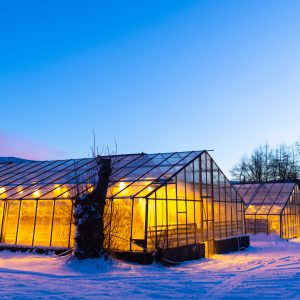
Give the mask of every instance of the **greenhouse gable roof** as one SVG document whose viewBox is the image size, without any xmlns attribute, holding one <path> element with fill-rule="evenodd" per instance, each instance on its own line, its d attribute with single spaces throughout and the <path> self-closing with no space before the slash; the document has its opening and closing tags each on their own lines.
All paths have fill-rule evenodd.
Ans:
<svg viewBox="0 0 300 300">
<path fill-rule="evenodd" d="M 252 215 L 267 215 L 265 214 L 273 215 L 280 214 L 289 200 L 297 184 L 298 183 L 292 182 L 270 182 L 266 183 L 242 183 L 234 184 L 234 186 L 245 203 L 246 210 L 245 214 Z"/>
<path fill-rule="evenodd" d="M 82 159 L 56 160 L 48 161 L 25 161 L 5 163 L 0 165 L 0 199 L 7 199 L 17 200 L 28 199 L 63 199 L 74 193 L 77 184 L 87 185 L 86 190 L 81 191 L 82 193 L 92 187 L 95 181 L 97 175 L 96 160 L 93 158 L 84 158 Z M 160 153 L 150 154 L 143 153 L 105 156 L 100 157 L 112 159 L 112 172 L 110 178 L 110 186 L 119 183 L 126 182 L 125 190 L 132 186 L 141 186 L 141 191 L 150 186 L 160 186 L 205 151 L 191 151 L 187 152 Z M 135 193 L 129 196 L 137 196 L 135 188 Z"/>
</svg>

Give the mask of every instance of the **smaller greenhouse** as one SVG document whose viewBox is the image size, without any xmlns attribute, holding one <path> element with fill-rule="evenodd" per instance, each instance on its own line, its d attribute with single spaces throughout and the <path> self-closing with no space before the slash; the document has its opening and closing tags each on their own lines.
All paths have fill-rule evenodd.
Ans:
<svg viewBox="0 0 300 300">
<path fill-rule="evenodd" d="M 294 182 L 275 182 L 271 183 L 254 183 L 234 184 L 235 187 L 245 203 L 246 232 L 253 234 L 262 233 L 270 234 L 274 233 L 279 235 L 280 238 L 287 239 L 298 237 L 300 236 L 300 204 L 299 185 Z"/>
</svg>

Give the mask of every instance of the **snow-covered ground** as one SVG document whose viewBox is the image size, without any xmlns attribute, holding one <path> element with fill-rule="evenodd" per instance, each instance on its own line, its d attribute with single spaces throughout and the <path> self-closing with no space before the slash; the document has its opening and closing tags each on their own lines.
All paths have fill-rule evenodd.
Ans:
<svg viewBox="0 0 300 300">
<path fill-rule="evenodd" d="M 259 236 L 254 239 L 250 248 L 242 252 L 223 255 L 216 255 L 210 259 L 205 259 L 183 263 L 175 267 L 166 267 L 156 264 L 147 266 L 125 263 L 105 263 L 101 260 L 91 260 L 83 262 L 66 262 L 65 258 L 53 256 L 24 253 L 12 253 L 8 251 L 0 252 L 0 297 L 20 299 L 35 299 L 43 297 L 50 299 L 72 299 L 76 298 L 107 299 L 153 299 L 192 298 L 199 299 L 207 296 L 211 299 L 235 299 L 246 298 L 273 299 L 300 299 L 300 239 L 287 242 L 272 238 L 268 240 L 265 236 Z"/>
</svg>

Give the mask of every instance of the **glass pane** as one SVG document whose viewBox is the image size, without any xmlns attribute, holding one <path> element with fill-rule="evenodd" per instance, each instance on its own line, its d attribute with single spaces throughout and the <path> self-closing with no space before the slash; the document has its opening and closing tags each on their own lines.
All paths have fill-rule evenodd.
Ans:
<svg viewBox="0 0 300 300">
<path fill-rule="evenodd" d="M 140 198 L 134 200 L 133 216 L 132 225 L 132 239 L 135 240 L 143 240 L 144 242 L 145 234 L 145 222 L 146 204 L 146 200 L 142 198 Z M 137 250 L 141 250 L 140 246 Z"/>
<path fill-rule="evenodd" d="M 195 214 L 196 232 L 196 242 L 202 242 L 202 218 L 201 203 L 197 201 L 195 203 Z"/>
<path fill-rule="evenodd" d="M 271 233 L 275 233 L 279 235 L 280 235 L 280 217 L 278 216 L 268 216 L 269 228 L 269 234 Z"/>
<path fill-rule="evenodd" d="M 257 214 L 268 214 L 271 207 L 271 205 L 261 205 L 257 211 Z"/>
<path fill-rule="evenodd" d="M 246 210 L 246 214 L 247 214 L 251 215 L 249 214 L 255 214 L 257 210 L 258 210 L 260 206 L 254 205 L 249 205 Z"/>
<path fill-rule="evenodd" d="M 5 243 L 11 244 L 15 244 L 16 240 L 17 225 L 18 223 L 19 207 L 20 201 L 16 200 L 7 200 L 6 212 L 6 216 L 3 228 L 3 233 L 2 242 Z"/>
<path fill-rule="evenodd" d="M 46 246 L 50 246 L 50 240 L 52 224 L 52 220 L 54 201 L 50 200 L 38 200 L 37 209 L 36 224 L 34 238 L 34 245 Z"/>
<path fill-rule="evenodd" d="M 167 246 L 167 234 L 168 236 L 167 229 L 168 231 L 167 224 L 167 218 L 166 201 L 162 200 L 157 200 L 156 203 L 156 212 L 157 220 L 156 218 L 157 224 L 157 246 L 160 248 L 166 248 Z"/>
<path fill-rule="evenodd" d="M 269 213 L 270 214 L 279 214 L 281 211 L 283 207 L 283 205 L 278 205 L 274 204 Z"/>
<path fill-rule="evenodd" d="M 3 219 L 4 207 L 5 201 L 1 200 L 0 201 L 0 233 L 1 231 Z"/>
<path fill-rule="evenodd" d="M 147 248 L 151 250 L 154 249 L 155 249 L 156 243 L 156 222 L 155 205 L 155 201 L 153 200 L 149 200 L 148 203 L 148 224 L 147 233 L 148 239 L 147 244 Z"/>
<path fill-rule="evenodd" d="M 176 199 L 176 184 L 172 184 L 170 183 L 168 184 L 167 185 L 167 193 L 168 199 Z"/>
<path fill-rule="evenodd" d="M 64 247 L 68 247 L 69 242 L 70 226 L 71 217 L 72 209 L 72 201 L 70 200 L 56 200 L 55 203 L 54 217 L 53 224 L 52 237 L 51 246 Z"/>
<path fill-rule="evenodd" d="M 132 245 L 132 250 L 140 250 L 144 249 L 138 246 L 139 245 L 144 246 L 145 232 L 144 233 L 145 225 L 145 219 L 146 203 L 145 199 L 141 198 L 134 200 L 133 220 L 132 225 L 132 239 L 134 243 Z"/>
<path fill-rule="evenodd" d="M 180 199 L 185 199 L 186 195 L 185 197 L 185 181 L 184 170 L 180 172 L 177 176 L 177 198 Z"/>
<path fill-rule="evenodd" d="M 168 202 L 168 246 L 171 247 L 176 247 L 177 245 L 177 218 L 176 201 L 171 200 L 169 201 Z"/>
<path fill-rule="evenodd" d="M 34 224 L 36 209 L 36 201 L 34 200 L 22 200 L 21 203 L 21 207 L 19 225 L 17 241 L 18 244 L 31 245 L 32 245 L 33 237 Z"/>
<path fill-rule="evenodd" d="M 130 250 L 130 239 L 131 225 L 132 199 L 114 199 L 112 203 L 111 221 L 110 222 L 111 230 L 110 249 L 126 250 L 126 251 Z"/>
<path fill-rule="evenodd" d="M 156 193 L 156 199 L 165 199 L 167 198 L 166 191 L 166 186 L 163 186 L 157 190 Z"/>
<path fill-rule="evenodd" d="M 188 240 L 189 244 L 192 244 L 196 242 L 196 230 L 197 226 L 195 222 L 195 210 L 194 202 L 192 201 L 187 201 L 187 217 L 188 225 L 187 223 L 188 229 Z"/>
</svg>

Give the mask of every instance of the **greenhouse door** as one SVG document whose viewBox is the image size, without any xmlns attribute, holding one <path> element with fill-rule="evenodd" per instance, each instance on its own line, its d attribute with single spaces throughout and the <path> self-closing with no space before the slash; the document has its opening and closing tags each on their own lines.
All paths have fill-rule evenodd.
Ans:
<svg viewBox="0 0 300 300">
<path fill-rule="evenodd" d="M 214 253 L 214 235 L 213 216 L 213 212 L 212 197 L 203 197 L 203 233 L 205 245 L 205 257 L 211 257 Z"/>
</svg>

